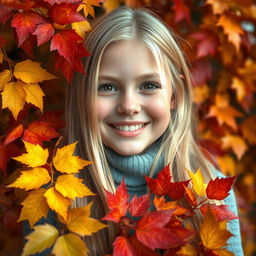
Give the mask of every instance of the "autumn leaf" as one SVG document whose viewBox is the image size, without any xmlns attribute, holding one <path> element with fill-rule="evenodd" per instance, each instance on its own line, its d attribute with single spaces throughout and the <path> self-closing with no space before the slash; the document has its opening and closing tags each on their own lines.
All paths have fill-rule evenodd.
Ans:
<svg viewBox="0 0 256 256">
<path fill-rule="evenodd" d="M 80 237 L 74 234 L 70 233 L 69 233 L 59 237 L 54 245 L 52 252 L 54 255 L 69 256 L 76 256 L 80 255 L 87 256 L 89 251 L 86 246 L 84 242 L 85 241 L 82 241 Z"/>
<path fill-rule="evenodd" d="M 245 98 L 247 93 L 246 90 L 246 83 L 244 81 L 237 77 L 233 77 L 232 80 L 231 88 L 235 90 L 236 92 L 236 96 L 238 101 L 240 102 Z"/>
<path fill-rule="evenodd" d="M 121 183 L 118 187 L 115 193 L 116 194 L 113 194 L 105 190 L 106 195 L 106 199 L 108 207 L 110 210 L 110 211 L 107 215 L 102 218 L 102 220 L 108 220 L 113 221 L 118 223 L 119 222 L 121 217 L 125 216 L 130 205 L 128 201 L 129 200 L 129 196 L 124 180 L 124 178 Z"/>
<path fill-rule="evenodd" d="M 82 236 L 86 236 L 91 235 L 96 232 L 103 228 L 108 227 L 106 225 L 93 218 L 90 217 L 91 211 L 92 202 L 87 205 L 83 207 L 79 208 L 75 208 L 71 209 L 68 213 L 66 224 L 69 230 Z"/>
<path fill-rule="evenodd" d="M 126 237 L 121 236 L 117 236 L 115 239 L 115 241 L 113 243 L 113 256 L 135 256 L 137 255 L 134 249 L 131 245 Z"/>
<path fill-rule="evenodd" d="M 11 184 L 7 186 L 10 187 L 12 187 L 19 188 L 27 190 L 36 189 L 40 188 L 42 185 L 46 184 L 51 180 L 50 176 L 48 172 L 45 168 L 44 168 L 39 167 L 35 168 L 27 170 L 21 172 L 21 176 Z"/>
<path fill-rule="evenodd" d="M 48 206 L 46 198 L 44 196 L 45 191 L 46 193 L 46 189 L 40 188 L 38 190 L 34 190 L 30 192 L 23 202 L 21 204 L 23 205 L 20 216 L 18 220 L 19 223 L 19 221 L 28 220 L 31 227 L 41 218 L 44 217 L 46 218 L 47 214 L 49 210 L 49 206 Z"/>
<path fill-rule="evenodd" d="M 24 129 L 23 130 L 23 125 L 21 124 L 19 125 L 10 131 L 5 138 L 4 143 L 4 145 L 7 145 L 12 142 L 21 137 Z"/>
<path fill-rule="evenodd" d="M 138 217 L 144 215 L 147 211 L 150 206 L 150 194 L 147 194 L 140 197 L 137 197 L 136 193 L 135 195 L 132 199 L 130 203 L 129 210 L 130 214 L 135 217 Z"/>
<path fill-rule="evenodd" d="M 22 142 L 24 142 L 27 153 L 24 154 L 20 156 L 12 158 L 20 162 L 29 166 L 30 167 L 37 167 L 46 164 L 47 159 L 49 154 L 47 149 L 43 149 L 42 147 L 38 145 L 34 145 L 28 142 L 24 141 Z"/>
<path fill-rule="evenodd" d="M 21 80 L 26 83 L 38 83 L 43 81 L 46 80 L 56 79 L 57 77 L 49 73 L 44 69 L 40 66 L 42 64 L 38 62 L 34 62 L 29 59 L 26 60 L 21 62 L 20 62 L 15 65 L 14 71 L 14 75 L 16 78 Z"/>
<path fill-rule="evenodd" d="M 145 214 L 138 222 L 136 229 L 136 235 L 139 241 L 148 247 L 153 250 L 157 248 L 163 249 L 167 249 L 171 247 L 180 245 L 184 242 L 174 235 L 171 230 L 164 227 L 169 221 L 172 214 L 173 214 L 173 210 L 167 210 L 163 211 L 156 211 Z"/>
<path fill-rule="evenodd" d="M 202 86 L 208 82 L 212 77 L 212 68 L 211 63 L 206 59 L 202 58 L 193 62 L 191 70 L 192 76 L 192 84 L 195 86 Z"/>
<path fill-rule="evenodd" d="M 192 190 L 193 189 L 187 188 L 189 187 L 184 186 L 185 192 L 185 197 L 189 203 L 193 206 L 196 206 L 197 204 L 197 200 L 195 195 Z"/>
<path fill-rule="evenodd" d="M 189 24 L 191 23 L 190 12 L 190 11 L 187 5 L 185 4 L 183 0 L 174 0 L 172 8 L 175 14 L 174 22 L 177 23 L 183 20 L 187 20 L 185 21 Z"/>
<path fill-rule="evenodd" d="M 63 196 L 53 187 L 51 187 L 45 192 L 44 196 L 46 197 L 49 207 L 56 212 L 66 220 L 67 218 L 67 212 L 68 208 L 71 204 L 71 200 Z"/>
<path fill-rule="evenodd" d="M 181 248 L 177 253 L 177 255 L 188 256 L 195 256 L 199 255 L 197 254 L 197 250 L 190 244 L 188 243 L 183 246 Z"/>
<path fill-rule="evenodd" d="M 80 172 L 78 171 L 91 163 L 91 162 L 84 160 L 77 156 L 73 156 L 73 155 L 77 142 L 70 144 L 61 148 L 58 148 L 56 153 L 53 159 L 53 164 L 55 168 L 59 171 L 63 173 L 68 173 L 68 174 Z"/>
<path fill-rule="evenodd" d="M 109 12 L 115 9 L 116 8 L 118 8 L 120 4 L 118 0 L 107 0 L 105 1 L 104 1 L 103 5 L 105 10 L 107 11 L 105 12 Z"/>
<path fill-rule="evenodd" d="M 27 12 L 19 13 L 18 13 L 13 16 L 12 22 L 11 26 L 15 28 L 18 36 L 18 46 L 20 47 L 23 43 L 34 30 L 37 24 L 44 23 L 44 20 L 42 16 L 35 12 L 31 11 L 25 11 Z"/>
<path fill-rule="evenodd" d="M 145 176 L 146 182 L 147 182 L 147 186 L 149 187 L 151 192 L 155 194 L 160 196 L 165 195 L 169 192 L 170 188 L 171 177 L 170 172 L 169 165 L 167 165 L 159 172 L 156 179 L 155 179 L 148 177 Z"/>
<path fill-rule="evenodd" d="M 3 4 L 0 4 L 0 22 L 4 24 L 11 16 L 12 12 L 12 9 L 9 7 Z"/>
<path fill-rule="evenodd" d="M 199 169 L 195 172 L 197 173 L 190 172 L 192 171 L 187 170 L 190 177 L 192 179 L 193 187 L 194 190 L 197 194 L 198 195 L 202 197 L 205 196 L 205 192 L 207 185 L 205 184 L 203 175 L 201 170 Z"/>
<path fill-rule="evenodd" d="M 80 5 L 78 9 L 78 11 L 82 10 L 83 8 L 84 16 L 87 17 L 89 13 L 92 17 L 95 17 L 95 14 L 93 6 L 100 6 L 100 1 L 98 0 L 83 0 L 83 1 Z"/>
<path fill-rule="evenodd" d="M 220 168 L 224 175 L 228 175 L 233 176 L 236 174 L 236 167 L 237 165 L 235 160 L 234 157 L 228 154 L 223 155 L 225 156 L 221 156 L 217 157 L 217 161 Z"/>
<path fill-rule="evenodd" d="M 216 220 L 210 209 L 209 209 L 204 217 L 203 222 L 200 228 L 200 236 L 203 244 L 206 248 L 211 249 L 219 249 L 226 245 L 227 245 L 227 241 L 232 235 L 229 231 L 221 229 L 219 226 L 219 224 Z"/>
<path fill-rule="evenodd" d="M 12 113 L 15 119 L 17 119 L 17 117 L 21 109 L 22 110 L 23 109 L 25 102 L 25 92 L 23 88 L 23 85 L 17 82 L 11 82 L 6 84 L 2 93 L 2 108 L 8 108 Z"/>
<path fill-rule="evenodd" d="M 222 200 L 226 198 L 229 194 L 229 192 L 236 178 L 236 176 L 232 176 L 234 177 L 220 178 L 218 177 L 214 180 L 210 180 L 206 189 L 206 194 L 208 199 Z"/>
<path fill-rule="evenodd" d="M 0 91 L 4 89 L 5 85 L 11 81 L 12 75 L 11 71 L 7 69 L 5 70 L 0 73 Z"/>
<path fill-rule="evenodd" d="M 56 240 L 59 234 L 58 230 L 53 226 L 48 224 L 43 224 L 45 225 L 39 225 L 34 227 L 34 231 L 27 236 L 26 237 L 27 241 L 24 248 L 22 253 L 21 256 L 28 256 L 32 254 L 39 253 L 52 246 Z"/>
<path fill-rule="evenodd" d="M 54 34 L 54 28 L 52 24 L 50 23 L 45 23 L 37 25 L 33 33 L 32 34 L 36 36 L 37 36 L 37 46 L 39 46 L 50 40 Z"/>
<path fill-rule="evenodd" d="M 75 32 L 83 38 L 85 38 L 85 33 L 91 30 L 91 27 L 89 22 L 85 20 L 84 21 L 78 22 L 73 22 L 71 25 L 73 30 L 74 28 Z"/>
<path fill-rule="evenodd" d="M 64 197 L 69 197 L 67 198 L 73 199 L 76 197 L 80 197 L 96 195 L 90 191 L 83 183 L 83 179 L 78 178 L 71 174 L 63 174 L 58 177 L 55 186 L 56 190 L 61 193 Z"/>
<path fill-rule="evenodd" d="M 243 135 L 250 144 L 256 144 L 256 135 L 255 137 L 256 131 L 256 115 L 252 115 L 244 120 L 243 121 L 241 124 L 241 128 L 242 132 Z"/>
<path fill-rule="evenodd" d="M 216 15 L 221 14 L 223 13 L 229 9 L 229 7 L 228 3 L 222 0 L 207 0 L 206 3 L 211 5 L 213 10 L 213 13 Z"/>
<path fill-rule="evenodd" d="M 180 199 L 184 196 L 185 192 L 185 187 L 187 187 L 190 181 L 191 180 L 186 180 L 188 181 L 175 182 L 171 182 L 169 186 L 170 190 L 169 188 L 168 196 L 172 199 L 174 200 L 178 200 Z"/>
</svg>

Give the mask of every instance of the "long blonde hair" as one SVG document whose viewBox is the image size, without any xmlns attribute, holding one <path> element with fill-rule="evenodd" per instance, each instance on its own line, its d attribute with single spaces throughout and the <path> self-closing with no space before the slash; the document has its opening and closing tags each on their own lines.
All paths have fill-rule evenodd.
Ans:
<svg viewBox="0 0 256 256">
<path fill-rule="evenodd" d="M 98 195 L 93 198 L 94 202 L 94 209 L 93 213 L 94 217 L 100 218 L 105 215 L 107 210 L 103 187 L 109 191 L 115 192 L 115 188 L 111 173 L 108 166 L 101 137 L 99 132 L 97 114 L 95 110 L 97 93 L 99 68 L 102 56 L 107 47 L 112 43 L 124 40 L 135 40 L 143 44 L 151 51 L 157 62 L 161 67 L 168 67 L 172 82 L 171 86 L 174 94 L 175 107 L 172 111 L 171 116 L 171 120 L 167 129 L 164 134 L 163 142 L 156 156 L 150 172 L 152 176 L 156 165 L 162 153 L 164 157 L 165 164 L 171 163 L 172 174 L 173 180 L 179 181 L 189 179 L 188 175 L 185 169 L 196 170 L 199 166 L 202 170 L 206 180 L 210 179 L 213 175 L 210 170 L 208 162 L 204 158 L 196 142 L 194 127 L 194 114 L 192 110 L 191 82 L 188 67 L 183 55 L 177 43 L 177 40 L 172 31 L 157 17 L 149 11 L 142 9 L 137 9 L 133 10 L 126 7 L 121 7 L 97 19 L 93 25 L 93 28 L 85 40 L 85 45 L 91 56 L 84 58 L 84 67 L 86 75 L 76 73 L 71 84 L 68 88 L 67 96 L 66 113 L 67 128 L 66 129 L 66 143 L 70 143 L 75 141 L 79 141 L 76 154 L 93 162 L 93 163 L 80 173 L 86 184 Z M 103 230 L 88 240 L 87 244 L 89 247 L 92 255 L 104 255 L 110 252 L 112 243 L 117 231 L 115 225 L 109 225 L 108 229 Z M 88 197 L 75 201 L 76 206 L 80 206 L 85 205 L 88 201 Z M 200 220 L 198 216 L 194 221 L 194 226 L 198 227 Z"/>
</svg>

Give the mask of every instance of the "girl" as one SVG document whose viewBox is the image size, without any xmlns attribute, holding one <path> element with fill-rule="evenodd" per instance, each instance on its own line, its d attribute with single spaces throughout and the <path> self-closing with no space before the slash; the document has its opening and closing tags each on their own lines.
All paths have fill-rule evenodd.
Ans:
<svg viewBox="0 0 256 256">
<path fill-rule="evenodd" d="M 122 7 L 104 16 L 97 20 L 91 32 L 86 39 L 85 45 L 91 56 L 84 59 L 84 67 L 87 75 L 76 74 L 67 93 L 66 118 L 67 122 L 66 139 L 66 144 L 79 141 L 76 153 L 86 159 L 94 162 L 81 174 L 85 182 L 99 197 L 94 197 L 94 217 L 99 219 L 105 215 L 107 210 L 103 187 L 113 192 L 124 176 L 130 194 L 143 195 L 146 191 L 146 185 L 144 175 L 155 177 L 164 166 L 171 163 L 171 175 L 176 182 L 189 179 L 184 167 L 191 170 L 203 169 L 205 181 L 220 175 L 203 157 L 196 142 L 192 108 L 190 75 L 186 62 L 173 34 L 167 26 L 149 11 Z M 115 236 L 115 227 L 109 224 L 108 228 L 99 232 L 86 243 L 90 246 L 91 255 L 105 255 L 111 251 L 111 245 Z M 230 221 L 229 229 L 234 235 L 229 241 L 228 249 L 238 256 L 243 256 L 240 235 L 240 230 L 238 220 Z M 233 193 L 224 202 L 237 214 L 236 202 Z M 75 203 L 78 208 L 87 203 L 85 199 L 78 199 Z M 200 223 L 200 216 L 193 218 L 193 226 L 198 227 Z"/>
</svg>

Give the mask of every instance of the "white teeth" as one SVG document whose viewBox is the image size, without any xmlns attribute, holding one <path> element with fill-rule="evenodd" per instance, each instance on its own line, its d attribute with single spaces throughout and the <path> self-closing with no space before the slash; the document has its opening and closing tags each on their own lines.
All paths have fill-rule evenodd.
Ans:
<svg viewBox="0 0 256 256">
<path fill-rule="evenodd" d="M 134 131 L 139 129 L 144 126 L 144 124 L 140 124 L 138 125 L 123 126 L 113 126 L 117 129 L 123 131 Z"/>
</svg>

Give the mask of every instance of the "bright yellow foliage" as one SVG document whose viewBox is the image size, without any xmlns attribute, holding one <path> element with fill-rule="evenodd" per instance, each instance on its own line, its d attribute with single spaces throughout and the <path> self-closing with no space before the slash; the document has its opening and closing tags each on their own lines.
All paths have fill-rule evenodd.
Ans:
<svg viewBox="0 0 256 256">
<path fill-rule="evenodd" d="M 77 143 L 77 142 L 70 144 L 61 148 L 57 150 L 56 154 L 53 159 L 53 163 L 56 169 L 61 172 L 70 174 L 72 173 L 76 173 L 87 165 L 91 163 L 91 162 L 84 160 L 77 156 L 73 156 L 74 150 Z"/>
<path fill-rule="evenodd" d="M 12 183 L 13 184 L 8 185 L 8 187 L 12 187 L 19 188 L 27 190 L 36 189 L 40 188 L 41 186 L 47 183 L 51 180 L 50 176 L 48 172 L 45 168 L 39 167 L 37 167 L 32 169 L 26 170 L 21 172 L 21 176 Z"/>
<path fill-rule="evenodd" d="M 83 38 L 85 37 L 85 33 L 91 30 L 91 27 L 89 22 L 85 20 L 80 22 L 75 22 L 71 24 L 72 27 L 76 32 L 78 34 Z"/>
<path fill-rule="evenodd" d="M 71 204 L 71 200 L 63 196 L 53 187 L 52 187 L 48 189 L 44 195 L 46 197 L 47 201 L 48 204 L 51 209 L 55 211 L 64 218 L 65 221 L 67 218 L 67 212 L 68 208 Z"/>
<path fill-rule="evenodd" d="M 2 108 L 8 108 L 12 113 L 15 119 L 17 119 L 18 113 L 23 109 L 25 102 L 25 92 L 23 88 L 22 84 L 21 84 L 17 82 L 11 82 L 6 84 L 2 93 Z"/>
<path fill-rule="evenodd" d="M 30 167 L 37 167 L 46 164 L 48 157 L 49 154 L 47 149 L 43 149 L 40 145 L 35 145 L 25 141 L 22 142 L 24 142 L 27 153 L 24 154 L 20 156 L 12 158 L 20 162 L 29 166 Z"/>
<path fill-rule="evenodd" d="M 14 69 L 14 75 L 16 78 L 21 80 L 26 83 L 37 83 L 41 82 L 45 80 L 49 80 L 57 78 L 57 77 L 49 73 L 44 69 L 40 66 L 42 64 L 38 62 L 34 62 L 28 59 L 27 60 L 17 63 Z"/>
<path fill-rule="evenodd" d="M 0 74 L 0 91 L 3 90 L 5 85 L 10 82 L 12 75 L 11 71 L 7 69 L 3 71 Z"/>
<path fill-rule="evenodd" d="M 66 224 L 69 230 L 78 234 L 82 236 L 86 236 L 91 235 L 101 229 L 107 227 L 106 225 L 102 223 L 95 219 L 89 217 L 90 215 L 91 210 L 92 202 L 90 203 L 84 207 L 80 208 L 74 208 L 69 211 L 67 219 Z"/>
<path fill-rule="evenodd" d="M 83 0 L 83 3 L 78 7 L 78 11 L 82 10 L 83 8 L 84 16 L 87 17 L 88 15 L 89 14 L 93 17 L 95 17 L 95 14 L 93 6 L 100 6 L 99 1 L 100 0 Z"/>
<path fill-rule="evenodd" d="M 194 191 L 198 194 L 197 195 L 201 196 L 205 196 L 205 192 L 207 185 L 206 183 L 205 185 L 204 179 L 202 173 L 200 169 L 199 169 L 195 172 L 197 173 L 193 173 L 192 171 L 187 170 L 189 175 L 192 180 L 193 186 Z"/>
<path fill-rule="evenodd" d="M 35 230 L 27 236 L 26 235 L 26 239 L 28 239 L 27 243 L 25 245 L 23 252 L 21 256 L 28 256 L 36 253 L 41 252 L 50 247 L 51 247 L 56 240 L 59 234 L 58 230 L 53 226 L 48 224 L 44 224 L 46 225 L 39 225 L 34 227 Z"/>
<path fill-rule="evenodd" d="M 56 256 L 87 256 L 89 251 L 86 247 L 85 243 L 76 235 L 70 233 L 59 237 L 54 245 L 52 253 Z"/>
<path fill-rule="evenodd" d="M 119 7 L 120 3 L 119 0 L 106 0 L 103 4 L 104 7 L 107 12 L 109 12 Z"/>
<path fill-rule="evenodd" d="M 79 178 L 75 177 L 71 174 L 62 174 L 64 175 L 60 175 L 57 179 L 55 187 L 64 197 L 67 197 L 73 199 L 76 197 L 81 197 L 95 195 L 83 184 L 83 180 Z"/>
<path fill-rule="evenodd" d="M 190 244 L 185 244 L 185 245 L 181 247 L 181 248 L 177 253 L 178 255 L 187 256 L 197 256 L 197 252 L 195 248 Z"/>
<path fill-rule="evenodd" d="M 23 206 L 20 217 L 19 216 L 18 222 L 20 221 L 27 220 L 29 221 L 31 228 L 41 217 L 46 217 L 49 209 L 46 198 L 44 196 L 46 189 L 41 188 L 37 190 L 35 190 L 30 192 L 24 201 L 21 203 Z"/>
</svg>

